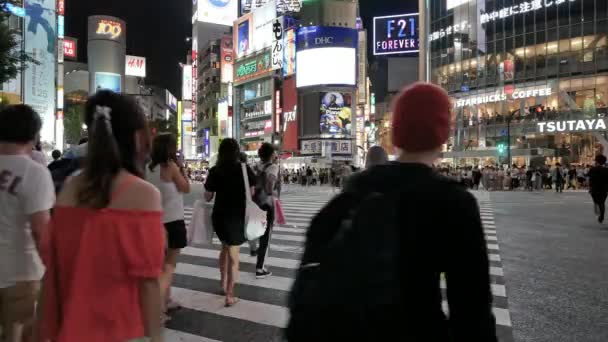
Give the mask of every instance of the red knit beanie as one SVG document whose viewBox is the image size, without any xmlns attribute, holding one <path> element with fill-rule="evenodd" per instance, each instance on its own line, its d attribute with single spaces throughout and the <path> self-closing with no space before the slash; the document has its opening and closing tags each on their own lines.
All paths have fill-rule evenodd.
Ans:
<svg viewBox="0 0 608 342">
<path fill-rule="evenodd" d="M 446 142 L 449 137 L 450 127 L 450 115 L 451 101 L 445 90 L 435 85 L 427 83 L 416 83 L 404 89 L 395 101 L 393 107 L 393 118 L 392 133 L 393 145 L 407 152 L 413 153 L 430 151 L 436 149 Z"/>
</svg>

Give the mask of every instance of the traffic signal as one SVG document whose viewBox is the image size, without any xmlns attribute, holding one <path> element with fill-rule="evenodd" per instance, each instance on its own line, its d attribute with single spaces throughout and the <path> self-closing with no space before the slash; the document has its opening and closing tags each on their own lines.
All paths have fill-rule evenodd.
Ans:
<svg viewBox="0 0 608 342">
<path fill-rule="evenodd" d="M 499 155 L 504 155 L 507 151 L 507 147 L 506 143 L 502 142 L 497 145 L 497 150 Z"/>
</svg>

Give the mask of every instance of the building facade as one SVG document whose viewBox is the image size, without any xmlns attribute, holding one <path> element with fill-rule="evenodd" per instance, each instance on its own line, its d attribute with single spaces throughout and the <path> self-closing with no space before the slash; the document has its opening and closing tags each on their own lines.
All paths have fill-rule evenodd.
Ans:
<svg viewBox="0 0 608 342">
<path fill-rule="evenodd" d="M 453 117 L 453 131 L 444 155 L 447 161 L 462 165 L 509 164 L 591 163 L 596 153 L 602 152 L 606 146 L 604 117 L 608 111 L 608 2 L 601 0 L 478 0 L 458 1 L 438 0 L 425 3 L 422 12 L 428 48 L 421 57 L 428 68 L 425 73 L 430 80 L 446 89 L 454 100 Z"/>
</svg>

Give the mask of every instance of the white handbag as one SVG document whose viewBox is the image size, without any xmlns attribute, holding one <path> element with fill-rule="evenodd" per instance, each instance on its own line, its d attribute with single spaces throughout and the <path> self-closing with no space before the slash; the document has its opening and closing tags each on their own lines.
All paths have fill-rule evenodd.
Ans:
<svg viewBox="0 0 608 342">
<path fill-rule="evenodd" d="M 246 206 L 245 211 L 245 236 L 248 241 L 254 240 L 259 238 L 265 233 L 267 226 L 267 213 L 258 207 L 259 206 L 253 202 L 251 192 L 246 165 L 241 163 L 246 196 L 245 203 Z"/>
<path fill-rule="evenodd" d="M 214 234 L 211 218 L 213 204 L 199 199 L 194 204 L 192 217 L 188 231 L 188 245 L 198 245 L 211 246 L 212 244 L 213 232 Z"/>
</svg>

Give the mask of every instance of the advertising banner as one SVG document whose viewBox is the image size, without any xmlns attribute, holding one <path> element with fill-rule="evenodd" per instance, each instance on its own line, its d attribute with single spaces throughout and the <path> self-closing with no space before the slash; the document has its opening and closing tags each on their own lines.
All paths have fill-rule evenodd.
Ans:
<svg viewBox="0 0 608 342">
<path fill-rule="evenodd" d="M 320 111 L 320 130 L 321 134 L 327 134 L 334 135 L 338 134 L 347 135 L 351 135 L 351 129 L 352 111 L 351 107 L 352 103 L 350 94 L 335 92 L 329 92 L 325 93 L 322 93 Z"/>
<path fill-rule="evenodd" d="M 41 141 L 51 143 L 55 141 L 55 129 L 54 125 L 56 97 L 55 80 L 55 72 L 56 34 L 55 30 L 56 24 L 56 0 L 25 0 L 26 11 L 25 24 L 25 52 L 31 55 L 39 64 L 32 64 L 25 70 L 24 101 L 40 114 L 43 122 L 41 133 Z"/>
<path fill-rule="evenodd" d="M 236 58 L 244 56 L 252 52 L 253 50 L 252 39 L 253 33 L 252 14 L 247 14 L 239 19 L 234 25 L 234 48 L 236 51 Z"/>
<path fill-rule="evenodd" d="M 146 77 L 146 58 L 144 57 L 133 56 L 127 55 L 126 58 L 126 62 L 125 75 L 129 76 L 142 77 Z"/>
<path fill-rule="evenodd" d="M 296 60 L 297 88 L 318 85 L 337 85 L 355 86 L 357 70 L 356 59 L 356 50 L 358 43 L 358 35 L 355 29 L 340 27 L 327 27 L 311 26 L 298 29 L 296 42 L 297 48 Z"/>
<path fill-rule="evenodd" d="M 258 55 L 235 64 L 235 73 L 234 82 L 237 83 L 243 82 L 254 78 L 259 77 L 272 72 L 271 57 L 270 50 L 268 52 Z"/>
<path fill-rule="evenodd" d="M 275 19 L 273 23 L 272 31 L 273 35 L 272 46 L 272 66 L 273 70 L 279 70 L 283 68 L 284 58 L 284 28 L 283 23 L 284 19 L 281 15 L 281 17 Z"/>
<path fill-rule="evenodd" d="M 301 155 L 319 155 L 323 154 L 327 150 L 331 151 L 331 155 L 352 155 L 353 145 L 351 140 L 317 139 L 312 140 L 301 140 Z"/>
<path fill-rule="evenodd" d="M 63 50 L 64 58 L 70 60 L 76 60 L 77 58 L 77 39 L 68 37 L 65 37 L 63 41 Z"/>
<path fill-rule="evenodd" d="M 283 47 L 284 45 L 283 62 L 283 74 L 285 77 L 290 76 L 295 74 L 296 68 L 296 34 L 294 29 L 286 29 L 284 35 L 284 40 Z"/>
<path fill-rule="evenodd" d="M 410 14 L 393 15 L 389 16 L 375 17 L 373 19 L 374 55 L 405 54 L 419 52 L 419 32 L 418 13 L 408 13 Z"/>
<path fill-rule="evenodd" d="M 109 90 L 116 93 L 121 93 L 121 75 L 112 73 L 101 72 L 97 72 L 95 75 L 95 87 L 96 91 L 103 90 Z"/>
<path fill-rule="evenodd" d="M 193 85 L 192 78 L 192 65 L 184 65 L 182 69 L 182 100 L 185 101 L 192 101 L 192 89 Z"/>
<path fill-rule="evenodd" d="M 233 76 L 234 70 L 233 65 L 234 57 L 233 40 L 231 36 L 223 36 L 221 42 L 221 83 L 229 83 L 233 81 Z"/>
<path fill-rule="evenodd" d="M 197 15 L 197 21 L 222 25 L 231 26 L 238 17 L 238 0 L 198 0 Z"/>
<path fill-rule="evenodd" d="M 273 39 L 273 23 L 277 16 L 275 0 L 270 0 L 263 6 L 253 11 L 253 23 L 254 27 L 253 32 L 253 51 L 259 51 L 272 45 Z"/>
<path fill-rule="evenodd" d="M 228 112 L 228 102 L 227 100 L 223 100 L 218 103 L 218 120 L 219 128 L 218 133 L 219 131 L 220 138 L 229 137 L 227 130 Z"/>
</svg>

